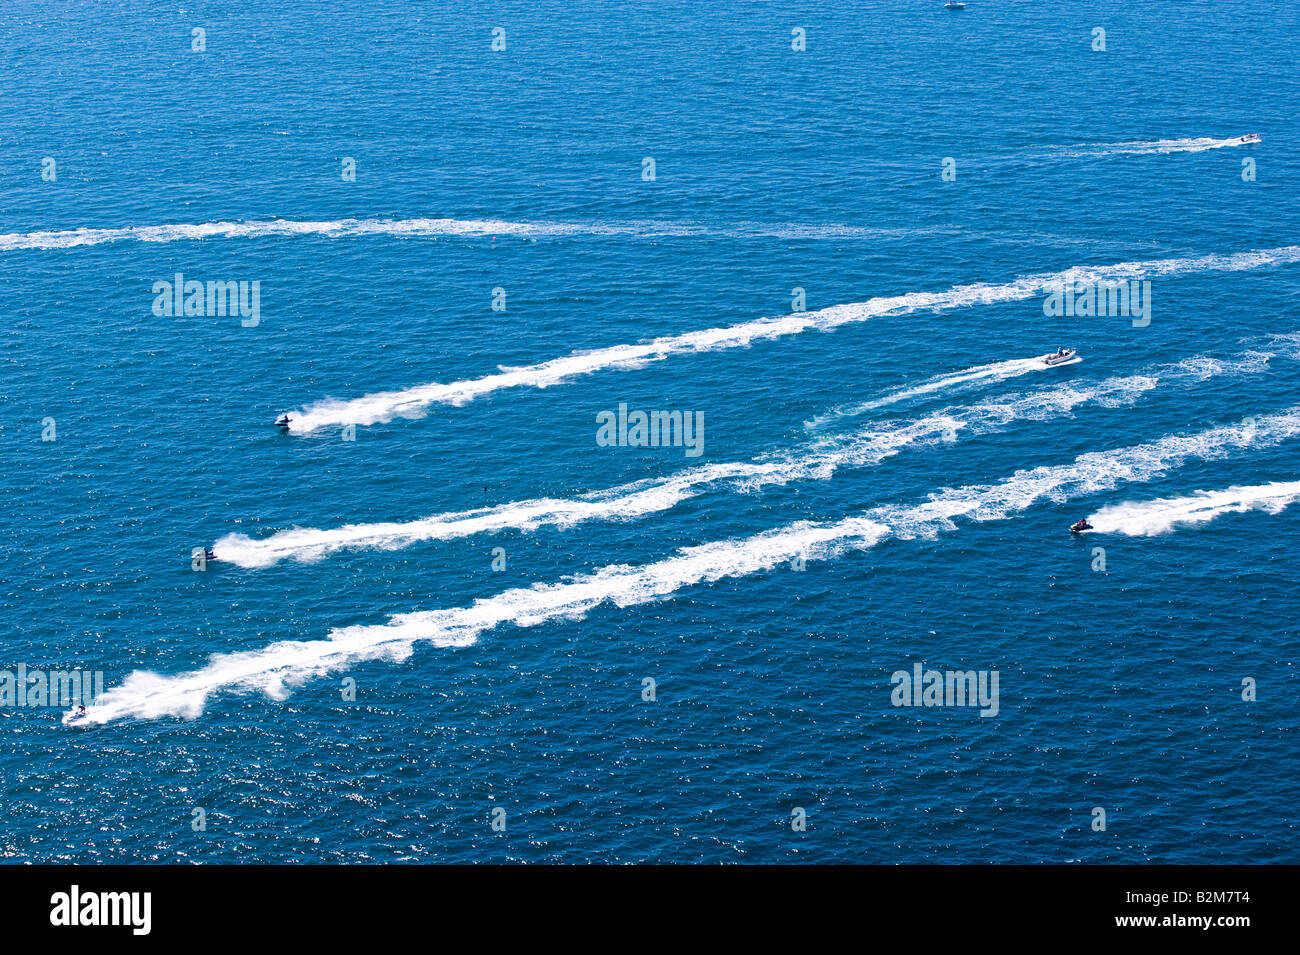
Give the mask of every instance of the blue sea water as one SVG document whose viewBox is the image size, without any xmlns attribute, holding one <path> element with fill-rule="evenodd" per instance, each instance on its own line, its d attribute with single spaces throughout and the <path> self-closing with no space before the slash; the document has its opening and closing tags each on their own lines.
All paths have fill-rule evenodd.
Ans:
<svg viewBox="0 0 1300 955">
<path fill-rule="evenodd" d="M 0 293 L 10 319 L 0 331 L 0 555 L 5 668 L 101 670 L 117 704 L 85 727 L 64 725 L 62 707 L 0 706 L 0 853 L 7 862 L 1299 862 L 1295 651 L 1300 507 L 1235 511 L 1152 535 L 1065 533 L 1070 522 L 1108 507 L 1297 479 L 1296 404 L 1300 263 L 1270 252 L 1299 242 L 1296 88 L 1300 9 L 1283 4 L 973 0 L 958 14 L 934 2 L 492 4 L 12 3 L 0 29 L 5 108 L 0 114 Z M 914 308 L 734 347 L 703 347 L 367 423 L 280 434 L 270 419 L 435 382 L 464 382 L 586 351 L 790 315 L 796 287 L 815 310 L 1085 267 L 1263 251 L 1247 268 L 1187 266 L 1152 276 L 1151 319 L 1044 316 L 1042 293 L 986 304 Z M 887 436 L 928 415 L 961 416 L 986 406 L 987 425 L 817 474 L 745 488 L 722 482 L 648 513 L 348 550 L 256 568 L 221 559 L 195 572 L 190 551 L 226 538 L 420 518 L 594 492 L 703 467 L 794 455 L 867 427 Z M 422 617 L 386 658 L 344 653 L 318 673 L 294 650 L 415 612 L 515 603 L 508 592 L 619 566 L 658 566 L 683 546 L 738 542 L 617 593 L 596 575 L 582 601 L 538 617 L 516 614 L 452 640 Z M 924 532 L 791 561 L 761 557 L 770 530 L 919 505 L 943 490 L 963 501 L 1027 469 L 1069 466 L 1079 481 Z M 595 415 L 618 406 L 703 413 L 704 449 L 600 447 Z M 891 674 L 914 667 L 999 672 L 999 709 L 893 706 Z M 155 283 L 174 277 L 260 282 L 260 318 L 154 315 Z M 1083 363 L 858 407 L 959 370 L 1036 355 L 1062 344 L 1079 348 Z M 1109 452 L 1227 428 L 1250 417 L 1267 430 L 1146 472 Z M 1156 381 L 1071 406 L 1068 395 L 1137 375 Z M 1256 131 L 1258 146 L 1206 143 Z M 323 226 L 225 228 L 280 219 Z"/>
</svg>

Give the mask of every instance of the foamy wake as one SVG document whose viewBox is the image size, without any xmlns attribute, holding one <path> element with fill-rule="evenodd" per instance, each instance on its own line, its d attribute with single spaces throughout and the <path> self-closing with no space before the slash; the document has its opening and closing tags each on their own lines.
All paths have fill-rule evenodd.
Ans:
<svg viewBox="0 0 1300 955">
<path fill-rule="evenodd" d="M 666 599 L 691 586 L 768 571 L 798 556 L 812 561 L 832 559 L 848 551 L 868 549 L 887 539 L 931 538 L 956 526 L 956 518 L 977 522 L 1006 519 L 1042 501 L 1062 502 L 1130 483 L 1146 482 L 1192 459 L 1222 458 L 1236 450 L 1272 446 L 1300 435 L 1299 408 L 1187 435 L 1172 435 L 1151 443 L 1082 455 L 1069 464 L 1023 470 L 998 483 L 944 489 L 917 506 L 884 506 L 835 522 L 799 522 L 746 538 L 712 542 L 682 549 L 670 557 L 641 566 L 614 565 L 558 583 L 512 589 L 463 607 L 396 615 L 385 624 L 342 627 L 320 641 L 281 641 L 256 650 L 213 655 L 204 668 L 171 676 L 135 670 L 90 707 L 86 722 L 100 724 L 120 718 L 198 717 L 211 694 L 221 691 L 260 691 L 277 700 L 303 682 L 343 670 L 367 660 L 407 660 L 417 642 L 442 647 L 465 646 L 502 624 L 525 627 L 553 621 L 578 619 L 604 603 L 623 608 Z"/>
<path fill-rule="evenodd" d="M 628 521 L 673 508 L 681 502 L 717 487 L 745 492 L 802 480 L 830 480 L 838 470 L 874 466 L 912 446 L 955 441 L 963 430 L 985 434 L 1019 420 L 1046 420 L 1070 414 L 1079 404 L 1095 403 L 1111 408 L 1132 403 L 1161 383 L 1196 382 L 1220 375 L 1254 373 L 1267 369 L 1270 353 L 1253 351 L 1228 359 L 1197 357 L 1158 367 L 1143 374 L 1067 384 L 963 407 L 951 407 L 909 422 L 883 422 L 846 435 L 827 437 L 748 462 L 715 463 L 570 498 L 541 498 L 464 511 L 444 513 L 413 521 L 352 524 L 331 529 L 293 528 L 260 540 L 233 533 L 214 542 L 212 549 L 222 561 L 252 569 L 265 568 L 282 560 L 315 561 L 337 552 L 361 549 L 396 550 L 419 543 L 508 531 L 531 531 L 546 525 L 564 529 L 589 521 Z"/>
<path fill-rule="evenodd" d="M 840 468 L 869 466 L 880 462 L 912 444 L 927 441 L 954 440 L 961 423 L 941 413 L 901 426 L 862 431 L 851 436 L 749 462 L 733 462 L 703 465 L 661 478 L 651 478 L 570 498 L 539 498 L 466 511 L 445 513 L 410 522 L 353 524 L 332 529 L 294 528 L 258 541 L 235 533 L 214 542 L 213 549 L 220 559 L 247 568 L 263 568 L 285 559 L 313 561 L 343 550 L 366 549 L 395 550 L 423 541 L 445 540 L 509 530 L 528 531 L 547 525 L 563 529 L 589 521 L 628 521 L 667 510 L 709 488 L 725 486 L 744 491 L 801 480 L 826 480 Z"/>
<path fill-rule="evenodd" d="M 1224 148 L 1239 147 L 1253 144 L 1243 142 L 1240 137 L 1221 139 L 1206 137 L 1096 144 L 1057 147 L 1053 150 L 1055 154 L 1073 158 L 1095 158 L 1116 155 L 1139 155 L 1166 154 L 1178 152 L 1198 152 Z"/>
<path fill-rule="evenodd" d="M 1242 487 L 1235 486 L 1222 490 L 1202 490 L 1185 497 L 1126 502 L 1104 508 L 1088 519 L 1096 532 L 1125 534 L 1131 536 L 1152 536 L 1166 533 L 1181 525 L 1191 525 L 1209 522 L 1224 514 L 1262 510 L 1272 514 L 1280 513 L 1300 497 L 1300 480 Z"/>
<path fill-rule="evenodd" d="M 290 430 L 302 434 L 333 425 L 371 425 L 399 417 L 420 418 L 435 404 L 461 405 L 502 389 L 522 387 L 546 388 L 599 370 L 639 368 L 677 354 L 738 348 L 814 330 L 823 332 L 842 325 L 882 317 L 1028 299 L 1064 283 L 1114 281 L 1211 271 L 1238 271 L 1300 262 L 1300 245 L 1272 249 L 1233 254 L 1134 262 L 1098 267 L 1076 267 L 1061 272 L 1030 275 L 1002 285 L 980 284 L 957 286 L 943 292 L 918 292 L 874 298 L 863 302 L 662 337 L 636 344 L 623 344 L 579 353 L 520 368 L 504 368 L 492 375 L 447 383 L 432 383 L 398 391 L 377 393 L 346 401 L 323 401 L 293 415 Z"/>
<path fill-rule="evenodd" d="M 0 234 L 0 251 L 64 249 L 127 241 L 158 243 L 230 238 L 254 239 L 268 237 L 317 236 L 327 238 L 378 236 L 413 238 L 509 236 L 530 239 L 578 236 L 627 236 L 641 238 L 705 236 L 742 239 L 749 238 L 816 239 L 867 238 L 961 232 L 954 227 L 921 229 L 878 228 L 839 224 L 770 223 L 744 222 L 724 225 L 668 221 L 639 221 L 598 223 L 524 222 L 490 219 L 410 218 L 406 219 L 353 219 L 302 221 L 280 219 L 246 222 L 179 223 L 113 228 L 85 228 Z"/>
</svg>

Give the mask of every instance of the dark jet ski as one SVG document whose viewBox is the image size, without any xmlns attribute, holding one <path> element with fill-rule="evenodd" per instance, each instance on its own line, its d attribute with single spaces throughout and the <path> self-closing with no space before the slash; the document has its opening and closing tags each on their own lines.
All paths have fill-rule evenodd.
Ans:
<svg viewBox="0 0 1300 955">
<path fill-rule="evenodd" d="M 282 428 L 288 428 L 290 424 L 291 420 L 290 416 L 286 413 L 277 418 L 275 422 L 275 425 Z"/>
<path fill-rule="evenodd" d="M 1080 533 L 1084 531 L 1092 530 L 1093 526 L 1084 518 L 1071 525 L 1070 528 L 1071 532 L 1076 533 Z"/>
</svg>

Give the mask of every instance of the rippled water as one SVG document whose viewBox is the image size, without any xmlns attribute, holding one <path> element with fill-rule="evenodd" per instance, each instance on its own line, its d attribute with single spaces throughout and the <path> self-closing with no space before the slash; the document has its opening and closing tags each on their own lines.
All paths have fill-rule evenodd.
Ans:
<svg viewBox="0 0 1300 955">
<path fill-rule="evenodd" d="M 1296 862 L 1296 601 L 1300 340 L 1295 83 L 1300 11 L 1286 5 L 972 2 L 958 15 L 936 3 L 464 5 L 452 12 L 381 1 L 358 9 L 282 3 L 220 15 L 137 1 L 101 8 L 20 4 L 0 27 L 7 105 L 0 119 L 0 289 L 10 319 L 0 331 L 0 557 L 7 668 L 102 670 L 108 689 L 81 726 L 63 724 L 64 707 L 2 706 L 0 850 L 8 861 L 433 861 Z M 892 673 L 929 668 L 999 672 L 998 709 L 893 706 Z M 1112 277 L 1150 280 L 1151 320 L 1043 314 L 1052 282 Z M 597 415 L 620 408 L 701 416 L 700 448 L 601 446 Z M 258 315 L 155 315 L 156 283 L 258 281 Z M 1051 370 L 1026 360 L 1064 344 L 1084 361 Z M 1092 535 L 1066 532 L 1079 516 L 1096 518 Z M 222 558 L 195 573 L 195 546 Z"/>
</svg>

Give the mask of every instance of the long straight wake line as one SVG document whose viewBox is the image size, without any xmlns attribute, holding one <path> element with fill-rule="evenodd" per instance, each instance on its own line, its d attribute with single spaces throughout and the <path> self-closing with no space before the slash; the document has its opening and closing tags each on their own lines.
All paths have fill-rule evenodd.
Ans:
<svg viewBox="0 0 1300 955">
<path fill-rule="evenodd" d="M 419 418 L 435 404 L 462 405 L 498 390 L 521 387 L 545 388 L 600 370 L 637 368 L 678 354 L 732 349 L 815 330 L 822 331 L 878 317 L 1022 300 L 1071 282 L 1117 281 L 1209 271 L 1238 271 L 1300 262 L 1300 245 L 1272 249 L 1233 254 L 1123 263 L 1099 267 L 1076 267 L 1059 272 L 1031 275 L 1000 285 L 982 283 L 958 286 L 942 292 L 918 292 L 873 298 L 866 301 L 657 338 L 637 344 L 622 344 L 579 353 L 520 368 L 502 368 L 498 373 L 474 379 L 423 385 L 397 391 L 381 392 L 345 401 L 323 400 L 291 416 L 290 431 L 301 434 L 336 425 L 368 425 L 389 421 L 396 417 Z"/>
<path fill-rule="evenodd" d="M 961 233 L 960 228 L 881 228 L 836 224 L 769 223 L 745 222 L 723 225 L 662 220 L 598 223 L 526 222 L 491 219 L 419 218 L 402 219 L 274 220 L 243 222 L 178 223 L 114 228 L 85 228 L 0 234 L 0 252 L 74 248 L 126 241 L 157 243 L 232 238 L 246 239 L 293 236 L 317 236 L 328 238 L 383 236 L 418 238 L 507 236 L 534 239 L 579 236 L 628 236 L 640 238 L 707 236 L 731 238 L 838 239 Z"/>
</svg>

